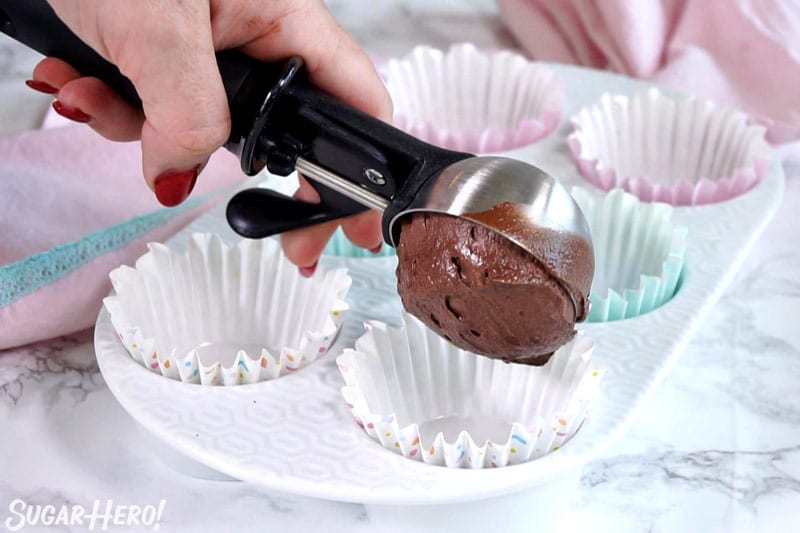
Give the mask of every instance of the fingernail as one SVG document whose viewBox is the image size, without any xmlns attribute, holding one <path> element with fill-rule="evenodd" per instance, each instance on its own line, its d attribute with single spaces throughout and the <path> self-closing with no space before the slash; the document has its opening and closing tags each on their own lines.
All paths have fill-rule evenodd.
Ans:
<svg viewBox="0 0 800 533">
<path fill-rule="evenodd" d="M 67 106 L 57 100 L 53 102 L 52 106 L 55 111 L 62 116 L 73 121 L 81 123 L 88 123 L 92 118 L 91 116 L 76 108 Z"/>
<path fill-rule="evenodd" d="M 39 81 L 35 80 L 26 80 L 25 82 L 27 86 L 34 90 L 47 94 L 54 94 L 58 93 L 58 89 L 44 82 Z"/>
<path fill-rule="evenodd" d="M 382 247 L 383 243 L 381 242 L 375 247 L 371 249 L 370 250 L 371 253 L 375 254 L 379 253 L 382 249 Z"/>
<path fill-rule="evenodd" d="M 310 278 L 314 273 L 317 267 L 318 262 L 316 262 L 310 266 L 306 267 L 299 267 L 299 271 L 302 276 L 308 278 Z"/>
<path fill-rule="evenodd" d="M 200 166 L 191 169 L 179 171 L 168 171 L 163 173 L 157 177 L 154 183 L 155 194 L 159 202 L 166 207 L 170 207 L 175 206 L 183 202 L 190 194 L 195 184 Z"/>
</svg>

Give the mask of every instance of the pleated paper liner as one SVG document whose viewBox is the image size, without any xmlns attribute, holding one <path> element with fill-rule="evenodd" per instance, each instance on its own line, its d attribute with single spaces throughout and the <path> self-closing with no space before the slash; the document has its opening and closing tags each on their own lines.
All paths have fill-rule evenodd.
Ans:
<svg viewBox="0 0 800 533">
<path fill-rule="evenodd" d="M 272 240 L 243 240 L 234 246 L 225 245 L 217 236 L 195 233 L 189 240 L 185 251 L 177 251 L 160 244 L 149 244 L 149 251 L 136 262 L 135 268 L 123 266 L 110 273 L 115 293 L 104 300 L 114 326 L 129 354 L 147 368 L 172 379 L 207 385 L 235 385 L 272 379 L 310 364 L 327 351 L 335 339 L 348 307 L 344 299 L 352 281 L 344 270 L 319 270 L 310 278 L 304 278 L 283 255 L 278 244 Z"/>
<path fill-rule="evenodd" d="M 539 367 L 511 364 L 460 350 L 438 336 L 411 315 L 403 313 L 404 328 L 392 328 L 380 322 L 368 322 L 365 334 L 356 341 L 355 350 L 348 349 L 336 360 L 346 383 L 341 392 L 355 420 L 370 436 L 387 449 L 411 459 L 431 464 L 456 468 L 491 468 L 526 462 L 556 450 L 572 437 L 582 424 L 598 391 L 603 372 L 590 363 L 593 342 L 580 334 L 556 352 L 546 365 Z"/>
<path fill-rule="evenodd" d="M 676 292 L 684 265 L 687 234 L 687 228 L 675 228 L 671 221 L 672 207 L 663 203 L 644 203 L 620 188 L 603 195 L 575 186 L 571 194 L 586 217 L 592 236 L 595 255 L 595 274 L 590 294 L 591 307 L 587 320 L 591 322 L 603 322 L 635 317 L 659 307 L 669 300 Z"/>
<path fill-rule="evenodd" d="M 534 143 L 551 133 L 559 125 L 563 109 L 564 90 L 549 68 L 510 51 L 483 52 L 470 44 L 457 44 L 444 51 L 424 46 L 416 47 L 406 58 L 389 60 L 379 68 L 394 103 L 394 122 L 397 127 L 423 140 L 445 148 L 481 153 L 505 150 Z"/>
<path fill-rule="evenodd" d="M 749 190 L 762 180 L 769 163 L 764 127 L 749 124 L 746 115 L 738 111 L 718 107 L 709 100 L 691 97 L 672 99 L 654 88 L 631 96 L 605 94 L 596 105 L 583 109 L 571 119 L 575 131 L 567 138 L 573 157 L 582 175 L 589 181 L 604 190 L 621 187 L 644 201 L 657 201 L 677 205 L 697 205 L 718 202 L 735 197 Z"/>
</svg>

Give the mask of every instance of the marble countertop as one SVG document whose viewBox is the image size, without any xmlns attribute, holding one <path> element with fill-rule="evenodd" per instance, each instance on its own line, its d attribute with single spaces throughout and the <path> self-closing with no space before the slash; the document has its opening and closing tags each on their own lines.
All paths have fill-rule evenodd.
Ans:
<svg viewBox="0 0 800 533">
<path fill-rule="evenodd" d="M 800 160 L 784 162 L 787 177 L 784 203 L 716 307 L 624 437 L 586 466 L 564 525 L 564 531 L 797 531 L 795 516 L 800 503 L 800 333 L 795 320 L 800 307 L 800 224 Z M 17 499 L 33 504 L 92 506 L 95 500 L 131 505 L 163 505 L 159 531 L 229 530 L 326 531 L 384 531 L 382 524 L 371 522 L 365 507 L 262 492 L 240 482 L 196 478 L 175 469 L 156 450 L 150 436 L 129 417 L 108 390 L 95 362 L 91 331 L 0 353 L 0 528 L 8 527 L 9 507 Z M 440 46 L 466 39 L 485 46 L 514 46 L 498 21 L 492 2 L 485 0 L 451 0 L 444 2 L 393 1 L 365 10 L 360 2 L 330 0 L 332 11 L 373 55 L 402 55 L 419 42 Z M 37 57 L 0 35 L 0 134 L 38 127 L 50 100 L 23 87 Z"/>
</svg>

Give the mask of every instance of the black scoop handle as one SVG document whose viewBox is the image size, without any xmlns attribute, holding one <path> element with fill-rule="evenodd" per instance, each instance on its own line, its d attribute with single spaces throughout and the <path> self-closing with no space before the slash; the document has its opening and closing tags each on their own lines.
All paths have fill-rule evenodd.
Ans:
<svg viewBox="0 0 800 533">
<path fill-rule="evenodd" d="M 300 57 L 281 64 L 260 62 L 233 49 L 216 54 L 231 113 L 231 133 L 225 147 L 238 156 L 244 173 L 252 175 L 266 167 L 271 173 L 284 176 L 294 172 L 298 156 L 391 201 L 383 216 L 384 239 L 391 244 L 389 222 L 408 206 L 430 178 L 447 165 L 473 155 L 445 150 L 425 143 L 320 91 L 308 81 Z M 0 0 L 0 31 L 45 55 L 59 58 L 71 64 L 83 74 L 99 78 L 133 105 L 142 105 L 133 84 L 114 66 L 76 36 L 57 16 L 45 0 Z M 227 213 L 230 225 L 243 236 L 257 238 L 330 220 L 364 211 L 365 207 L 334 191 L 313 183 L 321 198 L 321 204 L 309 204 L 275 193 L 246 193 L 230 202 Z M 352 91 L 359 91 L 359 80 L 352 80 Z"/>
</svg>

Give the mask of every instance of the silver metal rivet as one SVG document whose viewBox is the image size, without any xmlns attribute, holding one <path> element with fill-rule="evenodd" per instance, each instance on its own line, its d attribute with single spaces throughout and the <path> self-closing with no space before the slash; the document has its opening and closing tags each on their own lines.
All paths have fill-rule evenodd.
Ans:
<svg viewBox="0 0 800 533">
<path fill-rule="evenodd" d="M 364 169 L 364 176 L 372 183 L 377 185 L 382 186 L 386 184 L 386 180 L 384 176 L 378 171 L 372 168 Z"/>
</svg>

